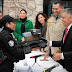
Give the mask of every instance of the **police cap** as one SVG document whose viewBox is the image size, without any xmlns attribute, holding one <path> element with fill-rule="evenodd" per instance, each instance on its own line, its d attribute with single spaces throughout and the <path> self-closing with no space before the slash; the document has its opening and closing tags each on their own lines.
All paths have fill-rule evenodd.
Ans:
<svg viewBox="0 0 72 72">
<path fill-rule="evenodd" d="M 16 20 L 12 17 L 8 15 L 6 15 L 0 20 L 0 24 L 3 26 L 6 26 L 4 25 L 8 22 L 9 24 L 11 22 L 15 22 Z"/>
</svg>

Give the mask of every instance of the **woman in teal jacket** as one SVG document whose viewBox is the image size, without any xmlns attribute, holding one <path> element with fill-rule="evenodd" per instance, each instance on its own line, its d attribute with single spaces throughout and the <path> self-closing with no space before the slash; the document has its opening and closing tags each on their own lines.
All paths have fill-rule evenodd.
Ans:
<svg viewBox="0 0 72 72">
<path fill-rule="evenodd" d="M 27 11 L 24 9 L 23 8 L 20 12 L 19 17 L 20 15 L 20 19 L 19 20 L 14 23 L 16 23 L 16 27 L 14 33 L 13 34 L 17 40 L 17 42 L 25 41 L 24 40 L 24 36 L 23 38 L 22 33 L 27 32 L 31 29 L 33 29 L 33 23 L 29 20 L 27 18 Z"/>
</svg>

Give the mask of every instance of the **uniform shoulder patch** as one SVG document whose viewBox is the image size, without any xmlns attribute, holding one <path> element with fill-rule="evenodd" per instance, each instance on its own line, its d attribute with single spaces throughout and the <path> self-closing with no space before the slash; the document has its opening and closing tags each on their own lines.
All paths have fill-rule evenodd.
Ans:
<svg viewBox="0 0 72 72">
<path fill-rule="evenodd" d="M 12 40 L 11 39 L 8 43 L 10 47 L 13 47 L 14 45 L 14 41 Z"/>
</svg>

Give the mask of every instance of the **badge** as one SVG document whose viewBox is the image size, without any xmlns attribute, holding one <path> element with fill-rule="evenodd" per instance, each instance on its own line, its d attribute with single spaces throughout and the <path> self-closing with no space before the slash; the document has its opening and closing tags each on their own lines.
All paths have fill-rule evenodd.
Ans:
<svg viewBox="0 0 72 72">
<path fill-rule="evenodd" d="M 49 22 L 48 26 L 52 26 L 51 22 L 50 24 Z"/>
<path fill-rule="evenodd" d="M 62 25 L 62 23 L 60 23 L 59 26 L 60 28 Z"/>
<path fill-rule="evenodd" d="M 14 45 L 14 41 L 12 40 L 11 39 L 8 43 L 10 47 L 13 47 Z"/>
</svg>

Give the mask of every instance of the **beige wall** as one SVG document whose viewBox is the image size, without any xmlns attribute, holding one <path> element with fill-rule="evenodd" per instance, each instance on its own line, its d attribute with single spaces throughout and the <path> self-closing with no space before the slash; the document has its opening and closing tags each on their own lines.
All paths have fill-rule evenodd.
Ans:
<svg viewBox="0 0 72 72">
<path fill-rule="evenodd" d="M 34 25 L 35 23 L 35 18 L 38 12 L 43 12 L 43 0 L 3 0 L 3 15 L 7 15 L 8 14 L 15 18 L 19 18 L 19 11 L 23 8 L 27 10 L 27 15 L 28 19 L 32 21 Z"/>
</svg>

